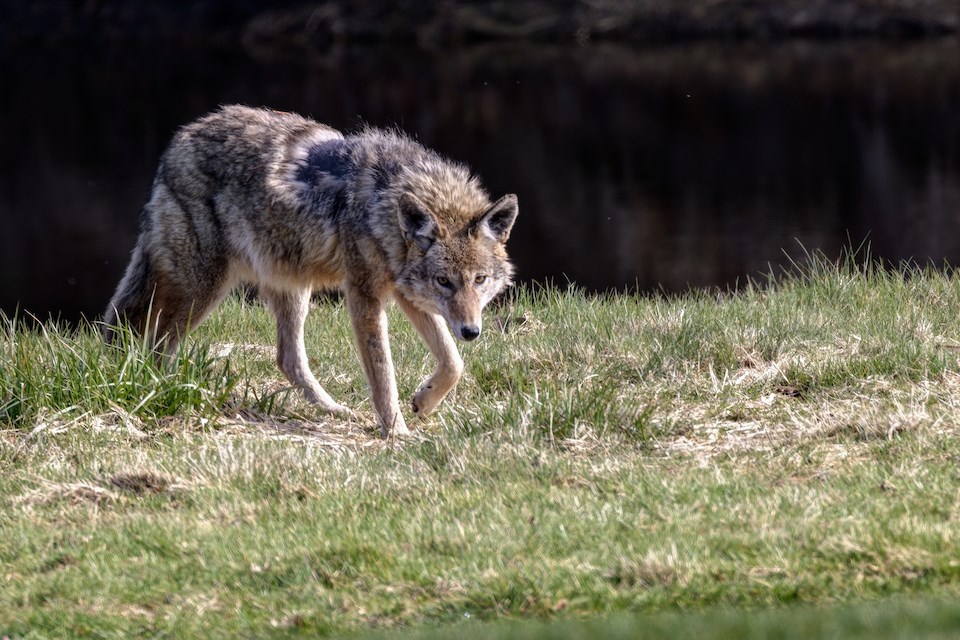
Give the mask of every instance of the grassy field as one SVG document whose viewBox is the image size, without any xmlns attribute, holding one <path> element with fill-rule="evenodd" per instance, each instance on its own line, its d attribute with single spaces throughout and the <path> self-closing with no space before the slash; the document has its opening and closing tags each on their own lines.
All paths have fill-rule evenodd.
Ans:
<svg viewBox="0 0 960 640">
<path fill-rule="evenodd" d="M 960 525 L 960 277 L 930 270 L 841 267 L 816 258 L 801 273 L 738 293 L 693 293 L 679 297 L 590 296 L 550 289 L 520 290 L 487 312 L 484 337 L 462 348 L 468 369 L 457 391 L 408 440 L 379 440 L 342 305 L 319 303 L 308 320 L 307 347 L 315 373 L 335 397 L 369 417 L 348 423 L 321 415 L 285 389 L 273 361 L 273 323 L 263 307 L 233 299 L 199 329 L 172 367 L 160 370 L 132 336 L 123 349 L 105 349 L 92 328 L 28 327 L 8 321 L 0 343 L 0 637 L 276 637 L 362 634 L 384 627 L 383 637 L 785 637 L 951 637 L 960 625 Z M 398 313 L 391 327 L 401 394 L 408 398 L 433 367 L 425 350 Z M 554 620 L 545 624 L 503 622 L 516 619 Z"/>
</svg>

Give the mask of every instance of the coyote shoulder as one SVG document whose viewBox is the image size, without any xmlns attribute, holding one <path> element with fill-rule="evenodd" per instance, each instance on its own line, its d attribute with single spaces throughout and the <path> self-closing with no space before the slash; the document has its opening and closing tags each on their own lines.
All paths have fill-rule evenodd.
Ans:
<svg viewBox="0 0 960 640">
<path fill-rule="evenodd" d="M 515 194 L 493 202 L 466 166 L 444 158 L 398 132 L 371 128 L 349 135 L 295 114 L 229 105 L 180 129 L 163 155 L 140 224 L 140 233 L 128 266 L 105 314 L 105 336 L 109 340 L 118 321 L 125 320 L 168 354 L 174 351 L 182 335 L 200 323 L 229 291 L 240 282 L 254 283 L 277 319 L 277 364 L 290 382 L 302 389 L 307 399 L 333 413 L 352 414 L 325 391 L 308 367 L 303 330 L 312 290 L 339 286 L 344 294 L 361 360 L 383 436 L 408 432 L 400 407 L 387 332 L 385 303 L 393 297 L 436 358 L 437 366 L 412 397 L 412 412 L 423 416 L 433 410 L 459 380 L 464 366 L 451 334 L 469 342 L 481 333 L 481 309 L 510 283 L 513 271 L 504 248 L 519 210 Z"/>
</svg>

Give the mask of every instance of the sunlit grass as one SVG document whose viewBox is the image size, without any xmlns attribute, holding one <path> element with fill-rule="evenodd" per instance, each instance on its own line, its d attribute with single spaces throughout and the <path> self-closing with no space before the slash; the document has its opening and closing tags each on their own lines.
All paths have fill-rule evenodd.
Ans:
<svg viewBox="0 0 960 640">
<path fill-rule="evenodd" d="M 145 341 L 126 329 L 118 330 L 113 346 L 105 346 L 97 328 L 86 325 L 76 329 L 50 322 L 43 326 L 0 317 L 6 333 L 0 342 L 0 424 L 21 429 L 33 429 L 41 421 L 67 422 L 107 414 L 117 414 L 146 422 L 177 415 L 207 417 L 220 410 L 235 390 L 238 381 L 226 360 L 215 356 L 206 341 L 191 342 L 169 361 L 159 360 Z"/>
<path fill-rule="evenodd" d="M 633 615 L 620 614 L 596 619 L 580 620 L 505 622 L 490 624 L 475 624 L 468 620 L 454 625 L 400 632 L 365 632 L 354 636 L 382 640 L 578 640 L 584 638 L 601 638 L 605 640 L 641 640 L 671 638 L 695 638 L 699 640 L 763 640 L 773 638 L 784 640 L 832 639 L 841 640 L 906 640 L 956 637 L 960 629 L 960 606 L 955 602 L 930 598 L 918 599 L 889 598 L 880 603 L 834 604 L 822 606 L 781 607 L 761 610 L 715 609 L 704 612 L 675 612 Z"/>
<path fill-rule="evenodd" d="M 274 363 L 273 321 L 261 305 L 233 298 L 191 337 L 173 363 L 160 366 L 137 338 L 126 334 L 117 348 L 101 346 L 96 328 L 31 327 L 8 321 L 0 343 L 0 538 L 0 632 L 16 637 L 259 637 L 361 632 L 372 628 L 513 618 L 576 618 L 631 613 L 611 625 L 654 625 L 701 638 L 698 628 L 741 628 L 741 612 L 775 608 L 766 619 L 810 627 L 817 614 L 791 608 L 900 597 L 905 616 L 918 607 L 943 623 L 926 631 L 956 629 L 956 610 L 938 603 L 960 593 L 959 476 L 960 433 L 960 279 L 950 272 L 911 268 L 887 269 L 813 257 L 803 271 L 737 292 L 698 292 L 671 298 L 521 288 L 487 311 L 482 339 L 463 348 L 467 371 L 457 391 L 405 442 L 379 440 L 342 304 L 319 302 L 308 320 L 308 353 L 317 376 L 334 396 L 368 417 L 355 423 L 331 420 L 288 391 Z M 407 399 L 433 367 L 426 350 L 397 312 L 390 317 L 400 393 Z M 868 617 L 893 638 L 903 627 L 885 623 L 879 607 L 842 609 L 822 619 L 827 626 Z M 514 637 L 568 637 L 563 627 L 494 628 Z M 673 614 L 704 610 L 693 618 Z"/>
</svg>

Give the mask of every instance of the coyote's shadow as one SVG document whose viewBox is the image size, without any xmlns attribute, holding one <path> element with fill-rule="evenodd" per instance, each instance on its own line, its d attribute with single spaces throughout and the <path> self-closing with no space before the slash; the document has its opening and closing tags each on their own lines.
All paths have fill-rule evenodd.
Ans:
<svg viewBox="0 0 960 640">
<path fill-rule="evenodd" d="M 232 433 L 268 438 L 307 440 L 316 445 L 338 449 L 352 449 L 383 445 L 387 442 L 381 436 L 378 425 L 371 421 L 343 419 L 335 416 L 319 415 L 315 417 L 310 416 L 277 414 L 247 405 L 240 404 L 226 410 L 224 414 L 224 428 Z"/>
</svg>

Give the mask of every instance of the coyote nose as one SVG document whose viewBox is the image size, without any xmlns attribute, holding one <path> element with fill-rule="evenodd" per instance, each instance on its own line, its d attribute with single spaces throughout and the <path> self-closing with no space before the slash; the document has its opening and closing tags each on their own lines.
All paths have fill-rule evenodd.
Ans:
<svg viewBox="0 0 960 640">
<path fill-rule="evenodd" d="M 470 325 L 466 325 L 461 328 L 461 335 L 465 341 L 471 341 L 475 339 L 480 335 L 480 331 L 479 327 L 474 326 Z"/>
</svg>

